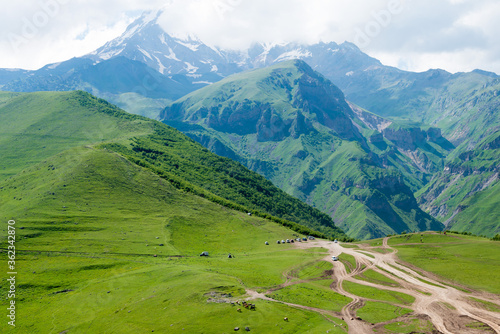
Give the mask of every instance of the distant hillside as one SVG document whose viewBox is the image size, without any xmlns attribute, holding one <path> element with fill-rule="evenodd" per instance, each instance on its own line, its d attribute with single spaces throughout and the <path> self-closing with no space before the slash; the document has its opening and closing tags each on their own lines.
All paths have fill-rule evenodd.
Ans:
<svg viewBox="0 0 500 334">
<path fill-rule="evenodd" d="M 74 58 L 64 62 L 48 65 L 36 71 L 23 71 L 13 79 L 12 75 L 6 76 L 5 72 L 0 72 L 0 81 L 5 81 L 1 88 L 5 91 L 27 92 L 46 91 L 61 91 L 84 90 L 109 100 L 118 105 L 126 108 L 131 112 L 153 118 L 157 116 L 158 110 L 165 106 L 170 101 L 177 99 L 194 90 L 203 86 L 190 83 L 182 76 L 173 76 L 168 77 L 140 62 L 123 57 L 115 57 L 98 63 L 86 58 Z"/>
<path fill-rule="evenodd" d="M 447 160 L 443 171 L 436 173 L 430 183 L 418 193 L 418 198 L 421 205 L 435 216 L 440 218 L 448 226 L 454 230 L 492 237 L 500 232 L 500 210 L 498 205 L 500 201 L 500 184 L 499 180 L 500 166 L 500 131 L 481 142 L 476 149 L 465 152 L 457 156 L 452 156 Z"/>
<path fill-rule="evenodd" d="M 420 210 L 410 189 L 405 185 L 402 175 L 394 168 L 385 168 L 380 158 L 370 150 L 370 146 L 352 118 L 361 122 L 345 100 L 341 91 L 330 82 L 301 61 L 290 61 L 259 70 L 255 70 L 233 76 L 188 95 L 166 108 L 161 117 L 166 123 L 176 127 L 215 152 L 238 160 L 253 170 L 260 173 L 287 192 L 304 200 L 332 216 L 337 223 L 351 236 L 358 238 L 367 238 L 413 230 L 441 229 L 442 225 Z"/>
<path fill-rule="evenodd" d="M 152 171 L 171 182 L 177 187 L 204 197 L 223 205 L 270 218 L 304 233 L 319 234 L 296 224 L 300 223 L 320 231 L 331 237 L 344 238 L 343 232 L 334 225 L 330 217 L 290 196 L 272 185 L 269 181 L 230 159 L 218 157 L 176 130 L 156 121 L 126 113 L 105 101 L 80 91 L 65 93 L 43 93 L 17 94 L 1 93 L 0 98 L 0 154 L 2 158 L 0 165 L 0 181 L 16 175 L 26 168 L 37 164 L 50 157 L 72 148 L 91 145 L 120 153 L 131 161 Z"/>
</svg>

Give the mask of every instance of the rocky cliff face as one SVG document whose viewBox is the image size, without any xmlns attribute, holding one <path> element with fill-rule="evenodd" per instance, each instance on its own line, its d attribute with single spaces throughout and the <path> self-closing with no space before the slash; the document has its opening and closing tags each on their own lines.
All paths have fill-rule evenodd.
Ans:
<svg viewBox="0 0 500 334">
<path fill-rule="evenodd" d="M 382 131 L 384 137 L 394 143 L 398 147 L 404 150 L 413 151 L 429 142 L 431 142 L 448 147 L 452 147 L 451 143 L 447 142 L 445 138 L 443 137 L 439 128 L 430 128 L 426 131 L 418 127 L 393 127 L 389 126 Z"/>
<path fill-rule="evenodd" d="M 296 92 L 293 98 L 293 106 L 312 116 L 318 122 L 334 131 L 341 139 L 363 141 L 364 139 L 352 122 L 349 116 L 352 112 L 348 104 L 345 100 L 344 94 L 334 85 L 316 72 L 312 72 L 310 69 L 304 68 L 304 75 L 294 82 L 297 87 Z M 300 66 L 307 66 L 304 62 L 299 62 Z"/>
</svg>

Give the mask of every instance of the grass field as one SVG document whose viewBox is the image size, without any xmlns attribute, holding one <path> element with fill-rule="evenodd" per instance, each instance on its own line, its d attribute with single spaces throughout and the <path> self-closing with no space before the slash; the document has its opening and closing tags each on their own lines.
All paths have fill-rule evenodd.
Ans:
<svg viewBox="0 0 500 334">
<path fill-rule="evenodd" d="M 356 269 L 356 261 L 354 257 L 354 256 L 347 254 L 342 254 L 339 258 L 339 259 L 345 266 L 347 273 L 350 273 L 355 267 Z"/>
<path fill-rule="evenodd" d="M 344 306 L 351 302 L 350 298 L 341 295 L 335 292 L 330 289 L 331 280 L 303 283 L 289 286 L 273 292 L 268 296 L 274 299 L 290 303 L 308 306 L 321 309 L 339 312 Z"/>
<path fill-rule="evenodd" d="M 388 321 L 399 317 L 405 314 L 411 313 L 412 310 L 395 306 L 387 303 L 367 301 L 365 305 L 360 309 L 358 310 L 357 315 L 364 320 L 371 323 L 379 323 Z"/>
<path fill-rule="evenodd" d="M 360 275 L 355 276 L 355 278 L 378 284 L 396 287 L 397 287 L 401 286 L 393 280 L 391 279 L 387 276 L 370 269 L 365 271 Z"/>
<path fill-rule="evenodd" d="M 241 298 L 247 288 L 268 288 L 285 282 L 282 273 L 302 263 L 316 262 L 325 255 L 322 250 L 292 250 L 289 245 L 265 245 L 265 241 L 292 237 L 293 232 L 270 221 L 228 209 L 196 196 L 180 191 L 149 171 L 134 165 L 114 153 L 90 148 L 71 150 L 30 168 L 5 182 L 1 194 L 4 199 L 17 197 L 21 200 L 2 201 L 2 212 L 8 212 L 16 218 L 17 256 L 19 303 L 17 330 L 21 332 L 42 333 L 70 331 L 77 333 L 134 333 L 146 331 L 167 332 L 191 332 L 208 333 L 229 331 L 238 326 L 250 326 L 253 330 L 263 332 L 271 323 L 284 333 L 313 332 L 317 326 L 333 330 L 332 322 L 317 314 L 288 307 L 277 303 L 257 302 L 257 310 L 238 313 L 229 303 L 207 302 L 211 299 L 226 301 Z M 205 258 L 197 256 L 207 250 L 211 256 Z M 2 279 L 1 288 L 6 289 L 6 281 Z M 6 324 L 2 322 L 0 330 L 4 333 Z M 2 224 L 2 235 L 6 235 L 6 227 Z M 314 287 L 321 290 L 328 292 L 326 287 Z M 292 321 L 283 322 L 284 315 Z M 229 260 L 228 252 L 236 256 Z M 77 163 L 66 164 L 76 159 Z"/>
<path fill-rule="evenodd" d="M 343 286 L 345 290 L 351 293 L 364 298 L 398 304 L 410 305 L 414 302 L 415 298 L 409 295 L 403 293 L 387 290 L 378 289 L 371 287 L 355 283 L 348 281 L 344 281 Z"/>
<path fill-rule="evenodd" d="M 387 334 L 402 334 L 423 333 L 433 333 L 434 328 L 430 322 L 426 320 L 416 319 L 412 319 L 409 323 L 395 322 L 385 325 L 384 328 Z"/>
<path fill-rule="evenodd" d="M 303 280 L 318 279 L 318 278 L 331 276 L 331 271 L 333 267 L 331 262 L 324 261 L 320 261 L 306 265 L 296 272 L 296 278 Z"/>
<path fill-rule="evenodd" d="M 402 237 L 394 237 L 388 242 L 398 249 L 398 255 L 401 259 L 425 270 L 435 273 L 456 283 L 461 284 L 477 289 L 488 291 L 494 293 L 500 293 L 500 242 L 492 241 L 488 239 L 478 237 L 459 235 L 432 235 L 424 234 L 424 243 L 412 243 L 412 240 L 420 240 L 420 234 L 411 237 L 407 242 L 413 245 L 404 245 Z"/>
</svg>

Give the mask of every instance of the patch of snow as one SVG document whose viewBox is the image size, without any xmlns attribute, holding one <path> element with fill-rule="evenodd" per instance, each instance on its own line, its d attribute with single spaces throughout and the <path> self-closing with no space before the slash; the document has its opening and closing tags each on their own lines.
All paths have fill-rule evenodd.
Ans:
<svg viewBox="0 0 500 334">
<path fill-rule="evenodd" d="M 211 72 L 218 72 L 218 67 L 215 65 L 213 65 L 211 69 Z"/>
<path fill-rule="evenodd" d="M 267 56 L 268 56 L 270 51 L 275 45 L 271 43 L 266 43 L 262 44 L 262 46 L 264 49 L 264 50 L 257 58 L 258 61 L 263 63 L 267 60 Z"/>
<path fill-rule="evenodd" d="M 205 84 L 210 85 L 214 83 L 207 81 L 196 81 L 198 82 L 193 82 L 193 84 Z"/>
<path fill-rule="evenodd" d="M 377 65 L 373 65 L 371 66 L 370 66 L 364 70 L 365 72 L 370 71 L 378 70 L 382 68 L 381 67 Z"/>
<path fill-rule="evenodd" d="M 222 58 L 224 58 L 223 54 L 221 52 L 218 47 L 208 45 L 204 44 L 207 46 Z"/>
<path fill-rule="evenodd" d="M 334 49 L 330 48 L 327 50 L 330 51 L 333 53 L 337 53 L 340 49 L 336 48 L 338 49 Z"/>
<path fill-rule="evenodd" d="M 355 73 L 352 71 L 348 72 L 344 75 L 349 76 L 351 76 Z"/>
<path fill-rule="evenodd" d="M 62 62 L 57 62 L 59 63 L 55 63 L 49 66 L 48 65 L 48 69 L 54 69 L 58 67 Z"/>
<path fill-rule="evenodd" d="M 165 72 L 168 72 L 166 73 L 170 74 L 170 71 L 169 71 L 165 71 L 169 69 L 168 68 L 164 66 L 164 65 L 160 60 L 158 57 L 154 56 L 154 57 L 157 61 L 159 69 L 158 70 L 161 74 L 165 74 Z"/>
<path fill-rule="evenodd" d="M 133 36 L 141 26 L 140 24 L 136 24 L 136 25 L 132 27 L 127 29 L 116 41 L 116 44 L 120 44 L 121 43 L 125 40 Z"/>
<path fill-rule="evenodd" d="M 198 49 L 201 44 L 201 43 L 198 42 L 192 43 L 186 41 L 182 41 L 178 40 L 176 42 L 181 45 L 195 52 L 199 50 Z"/>
<path fill-rule="evenodd" d="M 126 44 L 120 49 L 112 49 L 106 52 L 100 52 L 98 56 L 103 60 L 107 60 L 113 57 L 118 55 L 122 52 L 123 52 L 126 46 Z"/>
<path fill-rule="evenodd" d="M 182 32 L 178 31 L 176 32 L 169 32 L 169 35 L 173 38 L 177 40 L 186 41 L 192 40 L 193 41 L 198 41 L 199 39 L 194 33 L 190 32 Z"/>
<path fill-rule="evenodd" d="M 183 62 L 186 64 L 186 68 L 185 69 L 189 74 L 193 74 L 196 73 L 199 68 L 187 62 Z"/>
<path fill-rule="evenodd" d="M 169 54 L 167 55 L 165 54 L 164 56 L 165 58 L 177 61 L 181 61 L 176 57 L 176 55 L 173 50 L 169 47 Z"/>
<path fill-rule="evenodd" d="M 137 46 L 138 50 L 145 56 L 149 58 L 150 60 L 154 60 L 153 59 L 150 54 L 139 46 Z"/>
<path fill-rule="evenodd" d="M 312 53 L 308 51 L 304 51 L 300 49 L 296 49 L 282 54 L 275 60 L 275 62 L 279 62 L 287 60 L 298 59 L 300 59 L 312 57 Z"/>
<path fill-rule="evenodd" d="M 202 75 L 198 74 L 188 74 L 186 75 L 187 77 L 196 78 L 194 79 L 202 77 Z"/>
<path fill-rule="evenodd" d="M 161 34 L 160 33 L 159 38 L 162 44 L 167 45 L 168 47 L 168 43 L 166 41 L 165 34 Z"/>
</svg>

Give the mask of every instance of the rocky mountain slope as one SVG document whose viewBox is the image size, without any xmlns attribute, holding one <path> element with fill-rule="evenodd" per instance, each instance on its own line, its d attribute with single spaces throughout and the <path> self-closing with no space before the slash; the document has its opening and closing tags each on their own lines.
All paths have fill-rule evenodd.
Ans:
<svg viewBox="0 0 500 334">
<path fill-rule="evenodd" d="M 463 232 L 470 232 L 491 237 L 500 232 L 500 212 L 499 208 L 500 196 L 499 176 L 500 168 L 500 130 L 484 140 L 473 150 L 464 152 L 457 157 L 447 159 L 444 170 L 435 174 L 430 183 L 417 193 L 421 206 L 443 221 L 451 229 Z"/>
<path fill-rule="evenodd" d="M 164 122 L 178 128 L 216 153 L 230 157 L 241 162 L 253 170 L 258 172 L 289 193 L 311 204 L 330 215 L 351 236 L 358 238 L 367 238 L 413 230 L 441 229 L 442 225 L 420 210 L 411 190 L 405 183 L 402 174 L 394 167 L 385 169 L 382 159 L 370 149 L 370 145 L 353 120 L 356 116 L 339 89 L 302 61 L 289 61 L 263 69 L 232 76 L 217 83 L 188 95 L 164 110 L 161 117 Z"/>
</svg>

